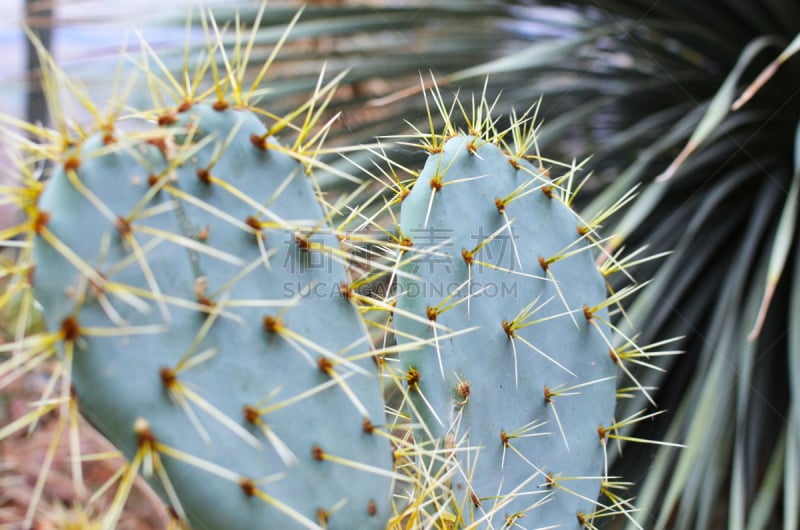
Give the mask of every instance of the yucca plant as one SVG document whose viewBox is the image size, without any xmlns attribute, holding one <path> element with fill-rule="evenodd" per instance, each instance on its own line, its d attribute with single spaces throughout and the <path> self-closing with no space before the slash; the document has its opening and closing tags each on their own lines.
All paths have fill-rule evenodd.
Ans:
<svg viewBox="0 0 800 530">
<path fill-rule="evenodd" d="M 490 90 L 504 91 L 503 102 L 513 106 L 544 94 L 545 121 L 539 144 L 577 158 L 591 151 L 595 199 L 584 207 L 588 216 L 616 201 L 633 185 L 640 185 L 638 197 L 613 228 L 622 235 L 608 244 L 610 249 L 649 244 L 649 252 L 672 251 L 669 257 L 640 271 L 653 280 L 626 312 L 648 341 L 680 334 L 686 354 L 678 358 L 650 358 L 663 372 L 643 374 L 658 404 L 671 412 L 637 431 L 633 436 L 685 442 L 687 449 L 649 452 L 631 446 L 620 465 L 634 472 L 639 485 L 639 523 L 646 528 L 797 528 L 800 523 L 800 338 L 793 324 L 800 309 L 796 239 L 800 157 L 797 48 L 800 7 L 793 2 L 664 1 L 656 4 L 635 1 L 543 2 L 548 8 L 524 2 L 433 2 L 423 6 L 400 2 L 390 6 L 314 6 L 305 13 L 305 35 L 328 36 L 337 51 L 333 66 L 350 66 L 351 98 L 342 103 L 344 136 L 367 138 L 387 115 L 415 120 L 418 98 L 404 97 L 418 91 L 417 71 L 434 70 L 444 90 L 467 92 L 491 75 Z M 630 411 L 642 407 L 642 399 L 629 401 Z M 314 48 L 306 48 L 306 59 L 314 60 Z"/>
</svg>

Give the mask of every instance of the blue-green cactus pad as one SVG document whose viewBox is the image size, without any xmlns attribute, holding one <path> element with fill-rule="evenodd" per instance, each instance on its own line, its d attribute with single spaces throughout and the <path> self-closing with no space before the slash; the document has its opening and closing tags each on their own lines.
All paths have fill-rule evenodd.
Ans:
<svg viewBox="0 0 800 530">
<path fill-rule="evenodd" d="M 325 528 L 342 530 L 384 528 L 391 511 L 392 454 L 388 440 L 371 430 L 385 423 L 380 381 L 370 351 L 368 336 L 354 304 L 338 290 L 348 277 L 305 167 L 272 137 L 259 146 L 250 136 L 264 137 L 267 129 L 253 113 L 198 104 L 177 116 L 177 121 L 157 131 L 145 130 L 139 137 L 119 134 L 107 146 L 99 134 L 77 146 L 70 160 L 55 171 L 38 204 L 50 219 L 36 241 L 35 290 L 52 330 L 79 324 L 72 362 L 74 391 L 85 415 L 131 459 L 143 438 L 133 430 L 138 419 L 168 451 L 160 455 L 170 482 L 194 529 Z M 151 479 L 168 502 L 173 502 L 158 475 Z"/>
<path fill-rule="evenodd" d="M 453 448 L 455 457 L 448 462 L 451 488 L 465 523 L 482 520 L 499 528 L 516 520 L 525 528 L 580 528 L 578 513 L 589 514 L 599 509 L 595 504 L 604 472 L 604 452 L 597 426 L 611 424 L 615 403 L 615 363 L 609 355 L 607 311 L 600 306 L 606 298 L 605 280 L 593 261 L 597 253 L 590 237 L 577 230 L 582 224 L 544 175 L 526 161 L 511 161 L 499 146 L 471 136 L 448 139 L 442 152 L 431 154 L 411 191 L 402 204 L 400 230 L 414 245 L 403 257 L 405 275 L 398 283 L 395 325 L 400 343 L 425 342 L 417 349 L 400 356 L 409 387 L 411 418 L 425 425 L 440 448 Z M 418 439 L 425 438 L 425 429 L 416 430 Z M 552 259 L 584 248 L 561 260 Z M 505 329 L 516 321 L 516 329 Z"/>
</svg>

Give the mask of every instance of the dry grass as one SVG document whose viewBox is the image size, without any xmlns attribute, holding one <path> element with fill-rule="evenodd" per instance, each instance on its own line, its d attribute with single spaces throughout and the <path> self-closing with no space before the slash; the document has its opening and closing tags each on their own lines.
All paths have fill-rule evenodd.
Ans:
<svg viewBox="0 0 800 530">
<path fill-rule="evenodd" d="M 124 461 L 121 457 L 85 462 L 83 466 L 84 480 L 87 492 L 82 494 L 76 491 L 70 469 L 70 455 L 66 437 L 62 437 L 55 454 L 52 468 L 47 476 L 36 511 L 32 528 L 39 530 L 56 530 L 101 529 L 100 521 L 113 496 L 114 488 L 97 499 L 91 499 L 92 493 L 98 490 L 120 467 Z M 0 530 L 22 530 L 25 517 L 35 493 L 39 474 L 53 438 L 56 425 L 55 417 L 51 415 L 44 418 L 33 432 L 22 431 L 0 441 Z M 117 527 L 121 530 L 163 530 L 169 525 L 166 507 L 140 477 L 132 492 L 123 515 Z M 0 390 L 0 425 L 6 425 L 29 411 L 29 403 L 38 397 L 41 385 L 41 375 L 33 374 Z M 114 447 L 86 422 L 82 418 L 79 429 L 82 455 L 89 455 L 114 451 Z"/>
</svg>

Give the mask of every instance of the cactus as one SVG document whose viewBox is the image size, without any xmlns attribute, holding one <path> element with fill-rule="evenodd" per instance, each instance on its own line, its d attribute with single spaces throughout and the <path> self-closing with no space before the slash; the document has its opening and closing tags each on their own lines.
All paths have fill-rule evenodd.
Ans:
<svg viewBox="0 0 800 530">
<path fill-rule="evenodd" d="M 3 266 L 7 279 L 0 312 L 19 312 L 4 330 L 16 340 L 0 351 L 15 353 L 0 364 L 0 386 L 49 361 L 56 366 L 34 411 L 0 429 L 0 441 L 56 410 L 59 424 L 38 483 L 44 482 L 60 436 L 68 439 L 76 491 L 83 488 L 78 410 L 120 449 L 129 462 L 100 491 L 117 486 L 101 526 L 114 528 L 137 475 L 144 475 L 169 507 L 174 528 L 452 529 L 514 527 L 525 517 L 534 527 L 592 528 L 596 517 L 630 512 L 630 503 L 612 491 L 620 484 L 609 478 L 606 445 L 624 426 L 650 416 L 614 421 L 617 371 L 648 354 L 614 328 L 608 312 L 635 288 L 607 295 L 607 276 L 631 264 L 601 253 L 600 223 L 617 207 L 585 222 L 571 209 L 577 167 L 547 162 L 565 174 L 552 179 L 536 155 L 534 116 L 513 116 L 510 129 L 498 132 L 485 96 L 466 118 L 468 133 L 457 130 L 438 91 L 432 92 L 445 126 L 419 138 L 429 158 L 410 184 L 392 174 L 399 165 L 389 161 L 390 185 L 357 203 L 364 186 L 334 206 L 322 192 L 316 173 L 342 174 L 317 158 L 329 126 L 321 120 L 338 79 L 322 85 L 292 113 L 276 117 L 257 108 L 258 81 L 250 91 L 241 88 L 251 46 L 239 43 L 223 77 L 209 58 L 171 104 L 162 103 L 180 82 L 148 77 L 155 106 L 120 120 L 120 104 L 104 117 L 79 95 L 98 120 L 91 129 L 77 128 L 56 111 L 56 130 L 38 129 L 44 146 L 17 139 L 29 156 L 18 159 L 19 185 L 3 191 L 23 212 L 26 220 L 1 234 L 21 249 L 16 262 Z M 388 251 L 389 263 L 354 256 L 342 245 L 366 243 Z M 60 111 L 54 85 L 73 87 L 43 54 L 53 110 Z M 53 164 L 46 184 L 35 178 L 37 161 Z M 385 407 L 382 392 L 398 388 L 402 404 Z M 210 70 L 215 89 L 203 94 L 197 88 Z M 33 298 L 40 304 L 48 330 L 40 333 Z M 363 231 L 377 226 L 395 242 Z M 384 288 L 383 296 L 363 294 L 363 287 Z M 291 145 L 276 137 L 295 129 Z M 349 281 L 354 258 L 362 275 Z M 395 235 L 384 227 L 399 215 Z M 214 41 L 207 50 L 212 58 L 222 44 Z M 396 200 L 375 206 L 389 191 Z M 369 336 L 363 316 L 379 337 Z M 34 500 L 26 524 L 34 518 Z"/>
<path fill-rule="evenodd" d="M 62 354 L 71 369 L 75 396 L 86 416 L 130 458 L 154 458 L 160 485 L 175 508 L 210 527 L 255 528 L 262 521 L 281 527 L 301 526 L 312 528 L 324 521 L 330 528 L 380 528 L 390 513 L 391 452 L 387 441 L 372 434 L 384 421 L 379 382 L 371 358 L 349 359 L 370 347 L 356 308 L 346 297 L 315 296 L 314 286 L 346 282 L 345 266 L 330 259 L 339 244 L 327 226 L 304 166 L 282 147 L 253 113 L 196 103 L 180 113 L 158 142 L 184 141 L 175 157 L 131 136 L 92 136 L 73 148 L 38 200 L 34 288 L 48 321 L 60 329 Z M 287 298 L 285 289 L 300 286 L 294 297 Z"/>
<path fill-rule="evenodd" d="M 256 114 L 245 91 L 218 92 L 209 100 L 186 92 L 178 105 L 139 112 L 122 123 L 113 115 L 85 133 L 60 138 L 45 154 L 55 163 L 47 184 L 28 180 L 20 201 L 28 220 L 21 227 L 29 243 L 19 260 L 39 302 L 50 332 L 18 341 L 23 353 L 2 366 L 5 375 L 33 360 L 54 357 L 60 361 L 54 388 L 37 413 L 9 428 L 20 428 L 50 410 L 61 409 L 63 431 L 79 409 L 129 459 L 103 527 L 114 528 L 134 477 L 141 471 L 170 506 L 174 519 L 197 528 L 384 528 L 391 514 L 392 454 L 389 439 L 379 433 L 386 423 L 379 379 L 367 330 L 345 288 L 348 277 L 338 239 L 328 223 L 335 210 L 321 200 L 315 180 L 316 144 L 326 129 L 318 124 L 336 80 L 318 89 L 294 114 L 282 118 Z M 293 145 L 283 145 L 274 135 L 288 127 L 295 115 L 305 118 Z M 73 442 L 76 481 L 80 483 L 80 446 Z"/>
<path fill-rule="evenodd" d="M 610 487 L 604 448 L 613 420 L 618 357 L 613 342 L 607 307 L 621 298 L 607 296 L 605 274 L 594 261 L 602 251 L 596 229 L 599 221 L 585 222 L 570 208 L 575 167 L 567 167 L 562 177 L 551 179 L 542 167 L 533 165 L 528 154 L 534 146 L 536 133 L 530 115 L 515 118 L 508 132 L 495 130 L 486 99 L 467 119 L 471 131 L 460 134 L 445 113 L 444 131 L 428 135 L 422 143 L 429 156 L 408 190 L 402 192 L 399 231 L 405 243 L 396 292 L 397 309 L 394 320 L 399 343 L 423 343 L 400 357 L 407 390 L 406 409 L 412 423 L 418 422 L 417 441 L 429 451 L 423 466 L 447 485 L 438 502 L 458 527 L 479 523 L 513 526 L 518 519 L 537 527 L 582 528 L 604 506 L 595 502 L 601 489 Z M 447 108 L 436 91 L 437 108 Z"/>
</svg>

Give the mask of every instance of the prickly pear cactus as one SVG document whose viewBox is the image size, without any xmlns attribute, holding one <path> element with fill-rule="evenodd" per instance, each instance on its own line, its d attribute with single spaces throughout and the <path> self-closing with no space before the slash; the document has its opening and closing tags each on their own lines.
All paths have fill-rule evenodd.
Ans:
<svg viewBox="0 0 800 530">
<path fill-rule="evenodd" d="M 616 431 L 654 414 L 613 421 L 618 368 L 650 399 L 625 363 L 645 364 L 651 347 L 639 348 L 611 324 L 608 311 L 636 288 L 607 295 L 606 276 L 637 262 L 601 254 L 600 224 L 620 203 L 584 222 L 571 209 L 574 168 L 546 162 L 563 175 L 552 179 L 537 161 L 535 120 L 512 115 L 509 129 L 499 132 L 485 96 L 468 117 L 468 133 L 458 132 L 437 89 L 432 93 L 445 127 L 414 136 L 429 157 L 411 184 L 394 173 L 403 166 L 390 159 L 343 200 L 324 193 L 315 177 L 321 168 L 331 178 L 341 171 L 317 159 L 331 122 L 322 123 L 337 80 L 319 85 L 308 100 L 282 116 L 256 108 L 272 53 L 248 91 L 242 84 L 256 40 L 261 7 L 248 44 L 239 39 L 228 55 L 219 33 L 196 70 L 185 66 L 182 80 L 158 78 L 142 60 L 155 109 L 134 111 L 122 121 L 120 112 L 139 106 L 120 99 L 105 117 L 40 49 L 47 94 L 55 124 L 53 130 L 7 119 L 18 148 L 16 184 L 0 187 L 3 203 L 17 205 L 24 220 L 0 231 L 0 244 L 17 253 L 13 261 L 0 260 L 0 320 L 0 330 L 10 341 L 0 346 L 0 390 L 23 376 L 47 377 L 29 412 L 0 427 L 0 441 L 55 416 L 52 438 L 22 527 L 31 528 L 60 444 L 68 444 L 75 495 L 98 508 L 102 528 L 116 528 L 138 476 L 144 475 L 169 507 L 170 528 L 220 529 L 445 530 L 504 528 L 595 528 L 594 519 L 631 512 L 631 502 L 614 492 L 626 485 L 609 477 L 606 453 L 609 439 L 635 440 Z M 86 482 L 79 410 L 128 460 L 105 484 Z M 76 126 L 60 99 L 62 86 L 96 118 L 92 126 Z M 210 71 L 212 89 L 201 92 Z"/>
<path fill-rule="evenodd" d="M 65 369 L 71 371 L 72 395 L 91 422 L 120 448 L 131 463 L 129 469 L 145 471 L 177 515 L 196 528 L 303 528 L 358 529 L 384 528 L 391 511 L 392 455 L 388 440 L 374 432 L 385 423 L 380 384 L 364 326 L 347 293 L 347 277 L 337 239 L 329 227 L 300 155 L 281 145 L 254 113 L 206 103 L 182 106 L 177 112 L 162 114 L 159 129 L 93 135 L 69 149 L 39 198 L 35 224 L 35 293 L 49 325 L 55 329 Z"/>
<path fill-rule="evenodd" d="M 458 527 L 479 523 L 479 527 L 581 528 L 598 509 L 597 499 L 604 476 L 604 426 L 610 425 L 614 414 L 616 361 L 611 357 L 605 280 L 594 261 L 598 253 L 594 232 L 566 205 L 571 194 L 521 155 L 528 150 L 505 144 L 503 135 L 488 129 L 482 133 L 435 138 L 425 147 L 431 154 L 402 203 L 399 228 L 405 242 L 394 320 L 399 342 L 420 345 L 400 357 L 407 386 L 407 409 L 412 421 L 423 425 L 416 433 L 418 443 L 429 450 L 424 467 L 449 489 L 438 507 Z M 514 132 L 517 142 L 529 147 L 519 124 Z"/>
</svg>

